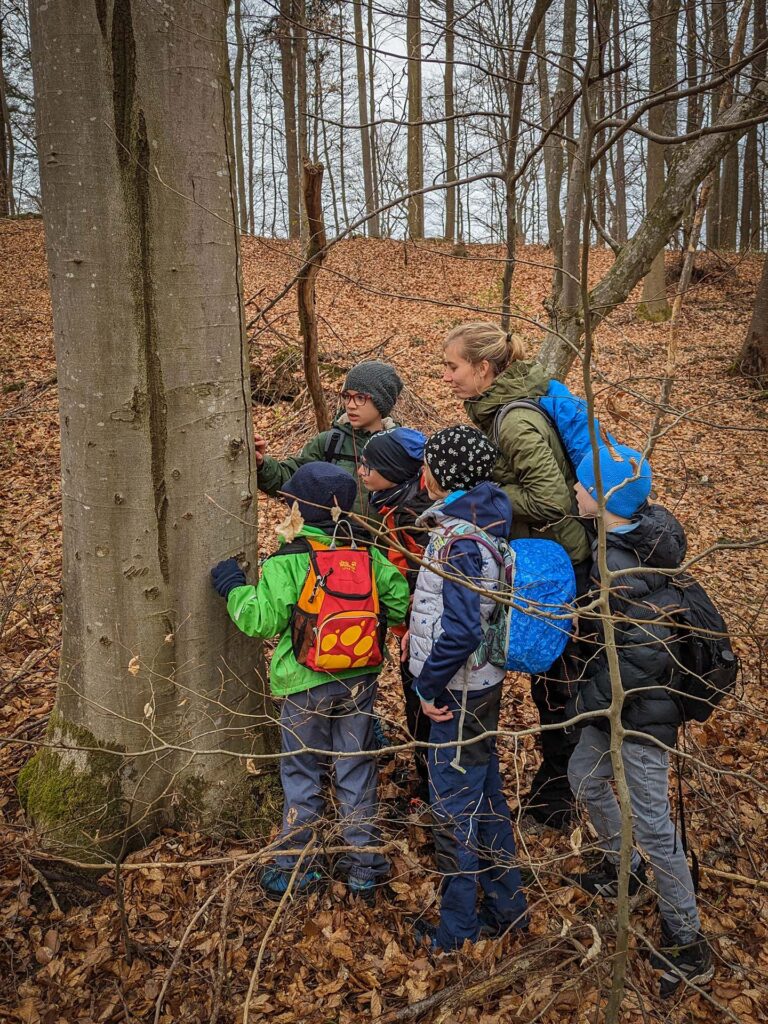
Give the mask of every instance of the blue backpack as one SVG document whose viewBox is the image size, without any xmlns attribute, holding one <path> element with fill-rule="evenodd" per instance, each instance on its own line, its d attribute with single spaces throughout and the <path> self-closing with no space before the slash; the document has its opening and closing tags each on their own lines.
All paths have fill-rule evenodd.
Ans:
<svg viewBox="0 0 768 1024">
<path fill-rule="evenodd" d="M 572 564 L 563 547 L 556 542 L 544 539 L 521 539 L 508 542 L 492 537 L 476 526 L 453 537 L 440 553 L 445 559 L 452 540 L 469 537 L 490 552 L 499 569 L 499 591 L 510 603 L 497 603 L 492 617 L 484 631 L 483 642 L 474 656 L 476 664 L 490 663 L 505 670 L 532 674 L 545 673 L 564 651 L 571 634 L 573 610 L 569 607 L 576 598 L 576 581 Z"/>
<path fill-rule="evenodd" d="M 492 430 L 492 439 L 498 446 L 501 423 L 508 412 L 515 408 L 532 408 L 539 412 L 555 431 L 574 472 L 584 456 L 591 452 L 588 409 L 586 401 L 570 392 L 567 386 L 554 378 L 549 384 L 547 393 L 539 398 L 526 398 L 512 401 L 501 407 L 496 414 Z M 601 428 L 598 419 L 594 418 L 595 430 L 599 445 L 605 444 L 605 438 L 612 446 L 617 443 L 615 439 Z"/>
</svg>

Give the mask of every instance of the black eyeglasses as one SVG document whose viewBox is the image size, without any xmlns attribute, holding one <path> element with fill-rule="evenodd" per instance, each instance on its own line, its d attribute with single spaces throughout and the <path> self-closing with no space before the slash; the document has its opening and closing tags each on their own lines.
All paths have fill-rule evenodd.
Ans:
<svg viewBox="0 0 768 1024">
<path fill-rule="evenodd" d="M 341 400 L 346 405 L 350 405 L 354 408 L 360 407 L 371 399 L 371 395 L 363 392 L 351 392 L 346 390 L 341 392 Z"/>
</svg>

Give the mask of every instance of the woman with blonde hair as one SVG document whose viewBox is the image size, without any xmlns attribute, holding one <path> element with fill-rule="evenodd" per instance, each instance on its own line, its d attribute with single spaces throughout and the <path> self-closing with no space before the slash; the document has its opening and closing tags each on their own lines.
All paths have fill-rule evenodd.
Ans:
<svg viewBox="0 0 768 1024">
<path fill-rule="evenodd" d="M 554 426 L 530 401 L 546 395 L 552 377 L 538 362 L 527 360 L 523 338 L 488 322 L 469 322 L 454 327 L 444 340 L 444 381 L 462 401 L 471 421 L 498 444 L 500 453 L 492 478 L 508 495 L 513 511 L 511 538 L 533 537 L 553 539 L 563 545 L 575 567 L 578 594 L 587 591 L 589 583 L 590 547 L 587 534 L 574 503 L 574 473 Z M 542 763 L 523 802 L 525 812 L 538 822 L 562 829 L 569 824 L 573 803 L 566 770 L 576 739 L 572 732 L 550 729 L 540 733 Z M 532 694 L 542 725 L 556 725 L 565 721 L 565 708 L 576 673 L 572 651 L 567 650 L 545 676 L 532 676 Z"/>
</svg>

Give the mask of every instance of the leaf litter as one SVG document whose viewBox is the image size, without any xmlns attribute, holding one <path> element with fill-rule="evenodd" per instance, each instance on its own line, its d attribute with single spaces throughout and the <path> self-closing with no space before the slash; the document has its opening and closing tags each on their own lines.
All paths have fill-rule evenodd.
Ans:
<svg viewBox="0 0 768 1024">
<path fill-rule="evenodd" d="M 41 223 L 30 220 L 0 223 L 0 362 L 4 435 L 1 450 L 6 515 L 2 522 L 2 782 L 0 789 L 0 1019 L 31 1024 L 151 1021 L 239 1021 L 257 952 L 276 910 L 261 897 L 253 865 L 223 885 L 234 863 L 204 863 L 253 853 L 251 845 L 167 829 L 144 850 L 128 855 L 122 876 L 127 949 L 113 872 L 92 878 L 38 858 L 15 793 L 14 779 L 43 732 L 55 695 L 61 619 L 59 438 L 50 303 Z M 268 942 L 248 1020 L 293 1023 L 418 1020 L 488 1024 L 504 1021 L 593 1021 L 609 988 L 613 927 L 610 908 L 595 905 L 565 877 L 594 842 L 586 822 L 567 837 L 548 832 L 518 836 L 532 910 L 531 935 L 478 944 L 437 962 L 413 944 L 409 919 L 436 910 L 438 890 L 427 823 L 395 811 L 410 762 L 405 752 L 381 765 L 381 793 L 393 868 L 391 881 L 374 908 L 348 899 L 342 884 L 285 906 Z M 744 665 L 745 696 L 688 733 L 689 749 L 702 760 L 686 771 L 686 811 L 702 870 L 700 901 L 705 930 L 714 940 L 717 973 L 705 996 L 693 994 L 671 1008 L 657 1002 L 654 976 L 641 956 L 632 956 L 623 1022 L 762 1021 L 768 1012 L 767 874 L 766 701 L 762 685 L 766 627 L 766 553 L 759 547 L 718 552 L 699 563 L 696 572 L 727 612 Z M 756 257 L 701 258 L 698 282 L 683 308 L 679 364 L 672 404 L 686 413 L 653 455 L 656 491 L 687 526 L 690 552 L 766 535 L 766 397 L 729 372 L 749 319 L 761 261 Z M 407 386 L 395 414 L 427 432 L 465 416 L 441 385 L 440 340 L 453 323 L 487 316 L 499 302 L 500 248 L 469 245 L 469 259 L 456 259 L 445 245 L 354 239 L 333 249 L 318 285 L 322 378 L 333 406 L 347 368 L 360 358 L 383 358 L 397 366 Z M 634 318 L 636 295 L 603 326 L 596 339 L 597 405 L 604 423 L 626 443 L 640 445 L 646 438 L 663 372 L 667 329 Z M 251 363 L 262 370 L 258 394 L 290 390 L 293 398 L 254 405 L 254 424 L 276 455 L 294 452 L 315 430 L 299 362 L 284 350 L 299 351 L 292 295 L 251 326 Z M 248 320 L 296 272 L 296 251 L 288 243 L 245 238 L 243 260 Z M 548 250 L 527 246 L 515 274 L 514 299 L 524 316 L 538 320 L 548 289 Z M 537 763 L 533 737 L 500 740 L 501 759 L 512 807 Z M 392 738 L 404 739 L 399 681 L 390 665 L 383 675 L 379 711 Z M 531 727 L 536 719 L 524 679 L 510 678 L 502 728 Z M 265 554 L 274 549 L 277 526 L 297 528 L 282 503 L 259 496 L 260 532 Z M 633 914 L 632 948 L 659 937 L 657 911 L 647 906 Z M 220 890 L 178 951 L 189 920 L 219 886 Z M 611 254 L 596 249 L 590 258 L 593 276 L 609 267 Z M 158 1011 L 158 1000 L 176 954 L 180 957 Z M 521 331 L 534 341 L 536 329 L 521 321 Z M 581 390 L 578 364 L 568 380 Z"/>
</svg>

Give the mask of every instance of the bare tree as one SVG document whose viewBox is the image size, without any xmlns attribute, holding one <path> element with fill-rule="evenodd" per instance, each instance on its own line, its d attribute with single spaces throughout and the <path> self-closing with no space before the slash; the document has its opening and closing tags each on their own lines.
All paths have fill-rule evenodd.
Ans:
<svg viewBox="0 0 768 1024">
<path fill-rule="evenodd" d="M 652 96 L 672 89 L 676 81 L 676 55 L 679 0 L 650 0 L 648 12 L 650 24 L 650 92 Z M 643 282 L 642 302 L 637 311 L 651 321 L 667 320 L 671 311 L 666 296 L 664 248 L 655 257 Z M 651 209 L 663 190 L 665 178 L 665 165 L 668 159 L 667 147 L 649 138 L 647 151 L 646 208 Z M 662 136 L 674 136 L 676 132 L 676 104 L 672 102 L 655 104 L 649 112 L 648 125 L 650 131 Z"/>
<path fill-rule="evenodd" d="M 9 216 L 15 213 L 15 203 L 13 189 L 14 161 L 14 142 L 7 99 L 7 88 L 4 67 L 4 41 L 3 20 L 0 16 L 0 216 Z"/>
<path fill-rule="evenodd" d="M 353 4 L 353 13 L 357 75 L 358 109 L 360 128 L 362 160 L 366 211 L 368 216 L 367 223 L 367 231 L 370 237 L 380 237 L 379 217 L 377 211 L 377 204 L 373 181 L 373 169 L 371 143 L 371 135 L 374 123 L 368 124 L 369 113 L 368 104 L 365 50 L 363 31 L 362 4 L 356 0 Z"/>
<path fill-rule="evenodd" d="M 444 110 L 446 122 L 445 137 L 445 177 L 448 184 L 445 193 L 445 236 L 447 240 L 453 242 L 456 236 L 456 187 L 450 183 L 457 181 L 455 109 L 454 94 L 455 26 L 455 0 L 446 0 L 445 13 L 445 58 L 444 81 Z"/>
<path fill-rule="evenodd" d="M 298 131 L 295 108 L 296 100 L 296 60 L 293 30 L 293 0 L 280 0 L 280 16 L 278 26 L 284 119 L 285 153 L 287 184 L 288 218 L 288 236 L 293 239 L 299 237 L 301 226 L 300 204 L 299 151 Z"/>
<path fill-rule="evenodd" d="M 408 233 L 411 238 L 424 238 L 424 197 L 419 191 L 423 186 L 423 139 L 422 122 L 423 118 L 421 60 L 421 25 L 420 0 L 408 0 L 407 13 L 407 33 L 408 117 L 407 148 L 408 189 L 410 195 L 408 201 Z"/>
<path fill-rule="evenodd" d="M 238 207 L 240 228 L 243 233 L 247 232 L 248 226 L 245 176 L 244 167 L 244 146 L 242 112 L 242 83 L 245 48 L 242 21 L 242 5 L 241 0 L 234 0 L 233 16 L 236 41 L 235 59 L 233 73 L 234 140 L 236 159 Z"/>
<path fill-rule="evenodd" d="M 752 318 L 740 353 L 737 360 L 737 367 L 741 373 L 754 379 L 759 386 L 765 387 L 768 380 L 768 257 L 766 257 L 760 282 L 757 289 Z"/>
<path fill-rule="evenodd" d="M 212 562 L 236 554 L 256 565 L 256 510 L 250 400 L 243 343 L 241 282 L 231 130 L 226 35 L 227 0 L 198 5 L 168 3 L 160 20 L 127 2 L 100 4 L 74 0 L 66 5 L 32 3 L 33 53 L 46 236 L 57 358 L 62 436 L 64 609 L 59 689 L 45 745 L 26 767 L 20 783 L 29 812 L 48 843 L 78 847 L 89 857 L 95 848 L 120 848 L 126 827 L 149 835 L 161 822 L 189 816 L 211 821 L 250 812 L 247 776 L 226 750 L 264 752 L 266 739 L 257 727 L 265 708 L 253 669 L 255 648 L 228 621 L 207 577 Z M 178 117 L 167 117 L 169 68 Z M 62 59 L 78 47 L 78 60 Z"/>
</svg>

